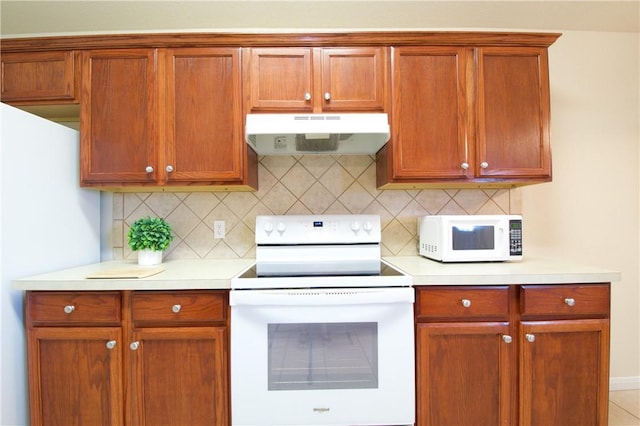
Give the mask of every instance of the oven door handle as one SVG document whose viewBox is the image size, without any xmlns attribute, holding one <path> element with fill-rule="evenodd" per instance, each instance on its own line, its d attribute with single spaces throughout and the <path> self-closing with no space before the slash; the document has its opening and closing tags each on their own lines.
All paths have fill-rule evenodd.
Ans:
<svg viewBox="0 0 640 426">
<path fill-rule="evenodd" d="M 407 287 L 391 288 L 343 289 L 339 288 L 333 289 L 302 289 L 280 290 L 230 290 L 230 306 L 303 306 L 384 304 L 407 303 L 414 303 L 415 297 L 413 288 Z"/>
</svg>

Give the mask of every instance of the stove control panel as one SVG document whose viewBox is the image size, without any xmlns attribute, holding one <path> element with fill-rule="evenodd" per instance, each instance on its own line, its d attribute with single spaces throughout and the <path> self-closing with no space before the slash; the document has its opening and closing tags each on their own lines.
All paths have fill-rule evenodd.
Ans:
<svg viewBox="0 0 640 426">
<path fill-rule="evenodd" d="M 275 215 L 271 216 L 256 216 L 256 223 L 255 237 L 257 245 L 330 244 L 343 244 L 380 243 L 381 239 L 381 232 L 380 217 L 376 215 Z"/>
</svg>

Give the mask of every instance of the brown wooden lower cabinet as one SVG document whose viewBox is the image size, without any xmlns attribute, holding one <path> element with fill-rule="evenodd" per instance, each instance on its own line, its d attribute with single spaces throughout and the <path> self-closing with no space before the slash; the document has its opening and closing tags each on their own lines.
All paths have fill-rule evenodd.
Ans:
<svg viewBox="0 0 640 426">
<path fill-rule="evenodd" d="M 122 332 L 120 327 L 96 327 L 36 327 L 28 331 L 28 351 L 30 410 L 30 425 L 121 425 L 123 421 L 122 347 Z"/>
<path fill-rule="evenodd" d="M 193 291 L 40 292 L 29 291 L 26 295 L 27 344 L 31 425 L 203 425 L 226 426 L 230 424 L 229 407 L 228 346 L 228 292 L 223 290 Z"/>
<path fill-rule="evenodd" d="M 416 341 L 417 409 L 416 426 L 439 425 L 537 425 L 541 426 L 588 425 L 607 425 L 608 411 L 610 283 L 595 284 L 498 286 L 425 286 L 416 288 Z"/>
<path fill-rule="evenodd" d="M 416 287 L 416 425 L 541 425 L 607 425 L 608 405 L 610 283 L 566 285 L 428 286 Z M 26 298 L 27 351 L 29 375 L 30 416 L 32 425 L 229 425 L 229 337 L 228 292 L 224 290 L 192 291 L 93 291 L 81 292 L 27 291 Z"/>
<path fill-rule="evenodd" d="M 418 406 L 418 424 L 423 425 L 492 425 L 509 424 L 510 405 L 501 402 L 508 401 L 514 389 L 511 378 L 510 347 L 496 337 L 508 334 L 508 323 L 480 323 L 417 324 L 417 344 Z"/>
<path fill-rule="evenodd" d="M 556 321 L 522 322 L 520 331 L 525 337 L 521 351 L 522 358 L 520 384 L 521 425 L 607 425 L 608 419 L 609 326 L 609 320 L 577 320 L 575 321 Z"/>
</svg>

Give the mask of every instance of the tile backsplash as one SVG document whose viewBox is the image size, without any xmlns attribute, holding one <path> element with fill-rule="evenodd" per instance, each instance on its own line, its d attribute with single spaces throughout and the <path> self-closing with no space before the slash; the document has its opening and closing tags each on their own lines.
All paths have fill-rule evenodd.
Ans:
<svg viewBox="0 0 640 426">
<path fill-rule="evenodd" d="M 256 215 L 265 214 L 380 214 L 382 225 L 382 256 L 417 255 L 417 217 L 427 214 L 506 214 L 512 211 L 510 191 L 506 189 L 435 189 L 413 190 L 377 190 L 375 183 L 375 158 L 371 156 L 314 156 L 268 156 L 259 158 L 259 190 L 255 192 L 193 192 L 115 193 L 113 199 L 113 251 L 115 259 L 135 258 L 135 254 L 128 248 L 126 236 L 131 223 L 140 217 L 148 215 L 164 217 L 172 226 L 175 238 L 165 254 L 165 259 L 192 258 L 255 258 L 254 228 Z M 226 235 L 224 239 L 213 239 L 213 224 L 215 220 L 225 220 Z"/>
</svg>

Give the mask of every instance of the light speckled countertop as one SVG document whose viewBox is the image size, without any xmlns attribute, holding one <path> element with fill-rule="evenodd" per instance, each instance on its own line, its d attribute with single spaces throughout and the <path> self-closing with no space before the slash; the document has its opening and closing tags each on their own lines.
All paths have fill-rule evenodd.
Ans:
<svg viewBox="0 0 640 426">
<path fill-rule="evenodd" d="M 255 259 L 227 259 L 205 260 L 167 260 L 160 266 L 164 271 L 145 278 L 110 278 L 90 279 L 86 277 L 96 273 L 139 268 L 134 261 L 108 261 L 20 279 L 13 282 L 14 288 L 23 290 L 72 291 L 107 290 L 177 290 L 200 289 L 229 289 L 231 279 L 255 264 Z M 482 263 L 462 263 L 444 264 L 426 259 L 419 256 L 384 257 L 388 263 L 413 277 L 413 285 L 491 285 L 520 284 L 554 284 L 612 282 L 620 281 L 622 275 L 618 272 L 587 265 L 579 265 L 555 260 L 533 259 L 527 258 L 520 262 Z"/>
<path fill-rule="evenodd" d="M 528 258 L 518 262 L 451 263 L 441 263 L 418 256 L 400 256 L 398 257 L 385 257 L 386 261 L 407 274 L 413 276 L 413 285 L 486 285 L 525 284 L 558 284 L 581 283 L 614 282 L 622 280 L 620 272 L 592 266 L 572 263 L 559 260 Z"/>
<path fill-rule="evenodd" d="M 255 259 L 221 259 L 209 260 L 195 259 L 193 260 L 168 260 L 159 265 L 164 270 L 157 274 L 144 278 L 132 278 L 128 279 L 110 278 L 90 279 L 86 277 L 99 272 L 138 268 L 143 269 L 148 267 L 137 266 L 136 261 L 110 261 L 63 270 L 20 279 L 13 282 L 14 288 L 26 290 L 72 290 L 76 291 L 103 290 L 176 290 L 199 289 L 229 289 L 232 278 L 250 267 L 255 263 Z"/>
</svg>

